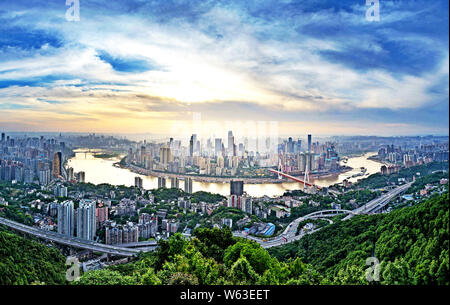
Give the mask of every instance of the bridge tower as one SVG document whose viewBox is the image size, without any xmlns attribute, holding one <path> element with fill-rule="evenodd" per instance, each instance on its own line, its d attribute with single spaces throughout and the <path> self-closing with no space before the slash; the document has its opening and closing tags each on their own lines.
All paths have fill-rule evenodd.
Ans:
<svg viewBox="0 0 450 305">
<path fill-rule="evenodd" d="M 280 149 L 278 155 L 279 156 L 278 169 L 278 179 L 281 180 L 283 178 L 280 173 L 280 172 L 284 172 L 283 163 L 283 153 Z"/>
<path fill-rule="evenodd" d="M 282 178 L 282 177 L 280 173 L 281 171 L 282 173 L 282 166 L 281 159 L 279 160 L 278 169 L 278 179 L 281 180 Z"/>
<path fill-rule="evenodd" d="M 304 190 L 306 190 L 308 186 L 307 187 L 307 183 L 310 183 L 310 179 L 309 172 L 310 174 L 309 164 L 309 160 L 306 161 L 306 166 L 304 176 L 304 180 L 302 181 L 307 182 L 303 184 L 305 185 L 304 186 Z M 309 153 L 308 155 L 308 160 L 309 158 Z"/>
</svg>

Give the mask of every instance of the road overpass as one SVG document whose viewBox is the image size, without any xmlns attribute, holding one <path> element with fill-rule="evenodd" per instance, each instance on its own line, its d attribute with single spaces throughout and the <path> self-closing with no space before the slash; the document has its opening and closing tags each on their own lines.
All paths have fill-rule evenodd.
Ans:
<svg viewBox="0 0 450 305">
<path fill-rule="evenodd" d="M 352 211 L 355 213 L 349 215 L 342 220 L 350 219 L 352 217 L 357 214 L 373 214 L 379 212 L 383 208 L 394 198 L 400 194 L 408 190 L 413 183 L 414 182 L 410 182 L 396 188 L 377 198 L 358 208 Z"/>
<path fill-rule="evenodd" d="M 386 193 L 359 208 L 351 211 L 347 210 L 327 210 L 317 211 L 298 218 L 291 222 L 281 234 L 272 238 L 263 239 L 248 235 L 242 232 L 233 232 L 233 236 L 246 238 L 260 243 L 263 248 L 268 248 L 295 241 L 301 238 L 306 234 L 310 234 L 320 229 L 318 229 L 296 235 L 300 223 L 305 220 L 310 219 L 332 217 L 341 214 L 349 214 L 343 220 L 348 219 L 358 214 L 372 214 L 377 212 L 389 203 L 388 202 L 401 193 L 405 191 L 411 186 L 412 182 L 410 182 Z M 7 226 L 15 230 L 32 235 L 36 237 L 72 247 L 103 253 L 120 256 L 128 257 L 135 256 L 140 252 L 144 252 L 153 251 L 157 246 L 156 241 L 151 241 L 131 243 L 119 246 L 107 245 L 74 237 L 69 237 L 55 232 L 47 231 L 32 227 L 10 220 L 0 217 L 0 224 Z M 134 249 L 141 246 L 143 248 Z"/>
<path fill-rule="evenodd" d="M 398 187 L 360 207 L 352 211 L 339 209 L 317 211 L 298 218 L 291 222 L 281 234 L 275 237 L 264 239 L 252 236 L 242 232 L 233 232 L 233 235 L 237 237 L 241 237 L 258 242 L 263 248 L 268 248 L 292 242 L 301 239 L 304 235 L 313 233 L 321 229 L 312 230 L 307 232 L 302 232 L 298 235 L 296 235 L 298 229 L 298 225 L 305 220 L 310 219 L 317 219 L 329 217 L 333 217 L 340 214 L 349 214 L 342 219 L 344 220 L 348 219 L 358 214 L 372 214 L 377 212 L 382 208 L 387 205 L 388 202 L 401 193 L 407 190 L 411 186 L 412 182 Z"/>
<path fill-rule="evenodd" d="M 305 235 L 315 232 L 320 229 L 304 232 L 300 233 L 302 234 L 296 235 L 299 224 L 304 221 L 310 219 L 317 219 L 329 217 L 333 217 L 340 214 L 352 214 L 352 211 L 346 210 L 336 209 L 338 210 L 327 210 L 317 211 L 304 216 L 298 218 L 291 222 L 281 234 L 277 236 L 272 238 L 268 238 L 264 239 L 252 236 L 242 232 L 233 232 L 233 236 L 244 238 L 258 242 L 263 248 L 268 248 L 292 242 L 299 239 Z"/>
<path fill-rule="evenodd" d="M 126 257 L 130 257 L 135 256 L 140 252 L 150 251 L 154 247 L 149 247 L 140 250 L 136 249 L 126 248 L 119 246 L 107 245 L 99 243 L 92 241 L 82 239 L 75 237 L 71 237 L 61 234 L 55 232 L 47 231 L 32 227 L 10 220 L 0 217 L 0 224 L 7 226 L 15 230 L 43 239 L 68 246 L 113 255 Z"/>
</svg>

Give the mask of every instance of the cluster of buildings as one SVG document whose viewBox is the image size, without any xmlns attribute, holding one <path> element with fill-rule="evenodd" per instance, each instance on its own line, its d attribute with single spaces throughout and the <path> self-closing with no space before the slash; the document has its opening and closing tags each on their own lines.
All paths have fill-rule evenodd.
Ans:
<svg viewBox="0 0 450 305">
<path fill-rule="evenodd" d="M 2 133 L 0 143 L 0 180 L 21 182 L 28 183 L 38 183 L 44 185 L 49 184 L 52 180 L 60 178 L 62 179 L 66 178 L 67 173 L 63 170 L 64 156 L 62 152 L 65 150 L 65 142 L 60 142 L 54 139 L 47 139 L 43 136 L 39 137 L 22 137 L 12 138 Z"/>
<path fill-rule="evenodd" d="M 322 144 L 318 142 L 312 142 L 312 135 L 307 135 L 307 149 L 302 151 L 301 140 L 293 141 L 291 137 L 279 144 L 278 150 L 280 154 L 280 166 L 283 172 L 294 174 L 301 174 L 306 171 L 313 172 L 331 172 L 339 170 L 339 157 L 335 147 L 335 142 L 326 142 Z"/>
<path fill-rule="evenodd" d="M 192 178 L 188 177 L 184 177 L 182 180 L 176 177 L 167 178 L 163 177 L 158 177 L 158 188 L 168 188 L 169 186 L 167 182 L 168 179 L 170 181 L 170 187 L 173 188 L 179 188 L 181 187 L 181 183 L 184 183 L 184 191 L 190 195 L 193 191 L 193 182 Z M 136 184 L 135 182 L 135 187 L 140 187 Z M 181 181 L 184 180 L 184 182 Z"/>
<path fill-rule="evenodd" d="M 229 176 L 237 176 L 262 177 L 268 173 L 256 169 L 261 168 L 281 165 L 285 172 L 300 173 L 308 170 L 322 172 L 339 170 L 339 158 L 333 142 L 327 142 L 323 144 L 313 143 L 311 134 L 307 136 L 307 147 L 303 148 L 301 138 L 295 141 L 290 137 L 279 144 L 279 139 L 255 139 L 256 143 L 250 144 L 248 138 L 244 138 L 243 143 L 238 143 L 230 130 L 226 142 L 221 138 L 208 138 L 205 142 L 194 134 L 190 137 L 188 146 L 182 146 L 181 141 L 170 138 L 169 142 L 156 144 L 144 142 L 134 150 L 130 147 L 127 159 L 127 164 L 149 170 L 183 174 L 192 173 L 200 175 L 224 177 Z M 254 150 L 250 149 L 255 146 Z"/>
<path fill-rule="evenodd" d="M 27 183 L 34 183 L 42 185 L 47 185 L 54 181 L 66 181 L 78 179 L 79 181 L 84 182 L 84 173 L 76 173 L 70 168 L 66 170 L 63 166 L 70 151 L 66 146 L 66 143 L 60 134 L 59 139 L 51 138 L 48 139 L 43 136 L 37 137 L 29 137 L 25 136 L 13 138 L 4 134 L 6 133 L 1 133 L 0 144 L 0 180 Z"/>
<path fill-rule="evenodd" d="M 248 214 L 257 216 L 258 218 L 265 219 L 273 213 L 278 218 L 282 218 L 290 215 L 290 208 L 301 206 L 302 202 L 288 196 L 284 196 L 279 198 L 272 198 L 268 197 L 254 198 L 248 195 L 243 190 L 243 181 L 232 181 L 230 183 L 230 195 L 229 195 L 226 203 L 226 207 L 239 209 Z"/>
<path fill-rule="evenodd" d="M 396 171 L 395 165 L 401 165 L 407 168 L 412 166 L 424 164 L 436 161 L 440 162 L 449 160 L 449 143 L 441 143 L 416 145 L 413 147 L 394 146 L 394 144 L 383 146 L 378 151 L 378 156 L 379 160 L 387 162 L 392 165 L 383 170 L 388 174 L 388 173 Z"/>
</svg>

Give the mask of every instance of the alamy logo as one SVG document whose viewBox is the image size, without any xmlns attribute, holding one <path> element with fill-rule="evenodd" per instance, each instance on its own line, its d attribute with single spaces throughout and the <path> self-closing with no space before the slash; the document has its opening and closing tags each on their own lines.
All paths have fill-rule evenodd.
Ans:
<svg viewBox="0 0 450 305">
<path fill-rule="evenodd" d="M 379 260 L 375 257 L 368 257 L 366 260 L 366 266 L 370 266 L 370 267 L 366 269 L 366 279 L 368 282 L 379 281 L 380 281 L 380 265 Z"/>
<path fill-rule="evenodd" d="M 66 266 L 71 266 L 67 269 L 66 274 L 66 280 L 70 282 L 74 281 L 78 281 L 80 277 L 80 265 L 79 261 L 77 257 L 67 257 L 66 262 Z"/>
<path fill-rule="evenodd" d="M 66 0 L 66 6 L 69 6 L 67 10 L 66 11 L 65 17 L 67 21 L 80 21 L 80 5 L 79 0 Z"/>
<path fill-rule="evenodd" d="M 366 0 L 366 6 L 370 6 L 369 7 L 366 11 L 366 20 L 371 22 L 374 21 L 380 21 L 380 5 L 379 0 Z"/>
</svg>

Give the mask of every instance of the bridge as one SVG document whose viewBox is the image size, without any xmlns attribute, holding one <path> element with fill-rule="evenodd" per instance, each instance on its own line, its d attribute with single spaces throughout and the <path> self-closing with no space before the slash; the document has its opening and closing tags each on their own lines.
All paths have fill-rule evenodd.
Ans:
<svg viewBox="0 0 450 305">
<path fill-rule="evenodd" d="M 310 219 L 328 217 L 333 217 L 337 215 L 344 214 L 351 214 L 355 215 L 355 213 L 354 211 L 339 209 L 331 209 L 327 210 L 323 210 L 311 213 L 306 216 L 303 216 L 307 219 Z"/>
<path fill-rule="evenodd" d="M 320 189 L 320 187 L 318 186 L 303 180 L 296 177 L 290 175 L 277 170 L 271 169 L 268 170 L 273 173 L 274 173 L 289 179 L 294 181 L 302 183 L 304 185 L 312 187 L 313 186 L 317 188 L 318 189 Z"/>
<path fill-rule="evenodd" d="M 0 224 L 7 226 L 13 229 L 33 236 L 60 244 L 72 247 L 118 256 L 129 257 L 136 256 L 140 252 L 152 251 L 154 247 L 148 247 L 144 249 L 132 249 L 119 246 L 107 245 L 74 237 L 71 237 L 61 234 L 55 232 L 47 231 L 32 227 L 10 220 L 0 217 Z"/>
</svg>

